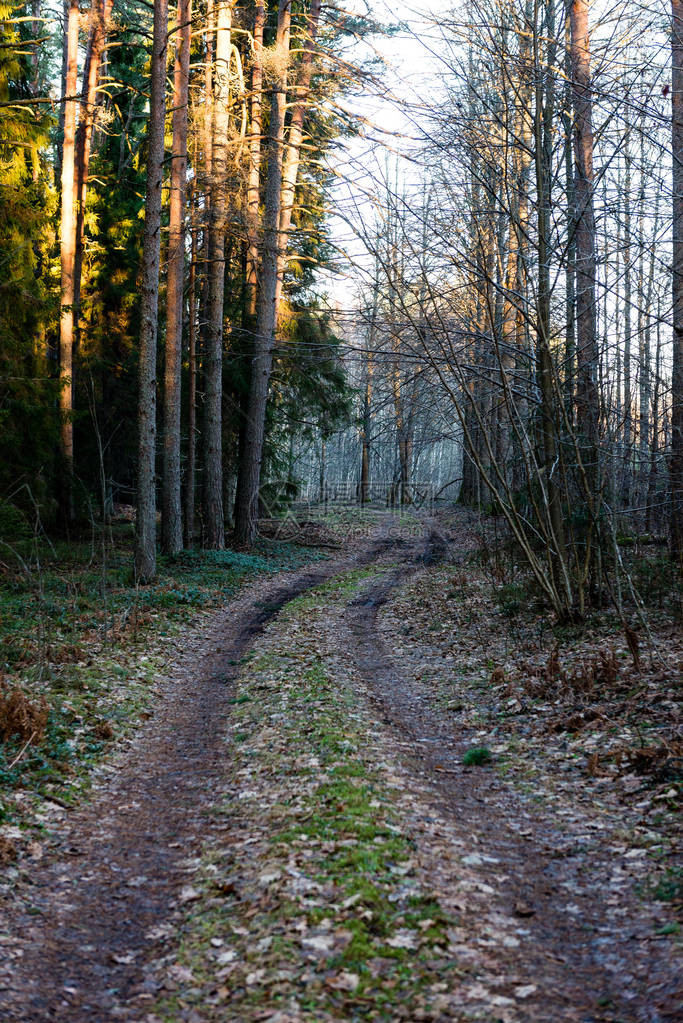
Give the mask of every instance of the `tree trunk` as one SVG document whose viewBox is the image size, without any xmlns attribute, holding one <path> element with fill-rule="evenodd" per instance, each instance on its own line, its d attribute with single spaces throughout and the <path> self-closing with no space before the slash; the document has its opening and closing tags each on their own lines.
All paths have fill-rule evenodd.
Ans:
<svg viewBox="0 0 683 1023">
<path fill-rule="evenodd" d="M 564 390 L 565 412 L 569 425 L 574 423 L 574 393 L 576 348 L 575 307 L 576 213 L 576 205 L 574 185 L 574 170 L 572 152 L 571 90 L 570 21 L 567 16 L 565 30 L 566 61 L 565 68 L 567 81 L 563 121 L 565 134 L 564 145 L 565 183 L 567 198 L 567 236 L 565 280 L 566 284 L 565 306 L 566 314 L 566 332 L 564 366 Z"/>
<path fill-rule="evenodd" d="M 257 309 L 259 257 L 258 241 L 262 116 L 262 93 L 263 73 L 261 61 L 265 20 L 265 0 L 257 0 L 254 27 L 251 110 L 251 126 L 249 150 L 250 154 L 249 173 L 247 192 L 247 284 L 249 295 L 248 307 L 250 318 L 255 318 Z"/>
<path fill-rule="evenodd" d="M 552 188 L 551 179 L 552 134 L 555 98 L 551 67 L 553 62 L 549 53 L 545 75 L 541 75 L 540 55 L 538 51 L 540 36 L 539 28 L 535 26 L 534 37 L 536 73 L 537 77 L 534 120 L 538 222 L 537 229 L 538 237 L 537 334 L 537 370 L 541 404 L 541 457 L 542 475 L 546 493 L 549 548 L 549 567 L 558 595 L 562 593 L 562 578 L 566 576 L 565 565 L 565 536 L 558 479 L 557 454 L 557 434 L 554 371 L 550 346 L 550 250 Z M 547 32 L 550 41 L 554 36 L 554 23 Z M 571 603 L 571 594 L 564 594 L 566 602 Z"/>
<path fill-rule="evenodd" d="M 189 283 L 188 336 L 188 428 L 187 459 L 185 479 L 185 548 L 193 547 L 195 525 L 196 425 L 197 358 L 196 349 L 196 274 L 197 252 L 197 230 L 194 214 L 194 206 L 191 199 L 192 218 L 191 235 L 191 249 Z"/>
<path fill-rule="evenodd" d="M 162 519 L 161 543 L 164 553 L 174 555 L 183 547 L 180 452 L 181 410 L 181 381 L 184 271 L 185 267 L 185 219 L 187 160 L 188 102 L 192 0 L 178 0 L 173 102 L 173 123 L 167 285 L 167 321 L 165 354 Z"/>
<path fill-rule="evenodd" d="M 138 425 L 137 511 L 135 560 L 137 577 L 142 583 L 153 580 L 156 573 L 156 505 L 155 482 L 156 422 L 156 374 L 159 277 L 164 141 L 166 61 L 168 34 L 168 0 L 154 0 L 154 18 L 150 83 L 151 87 L 148 138 L 147 171 L 141 283 Z"/>
<path fill-rule="evenodd" d="M 300 164 L 304 121 L 310 89 L 321 6 L 321 0 L 312 0 L 307 21 L 307 33 L 296 85 L 293 91 L 297 98 L 292 108 L 283 162 L 281 207 L 280 212 L 280 244 L 278 254 L 278 267 L 276 307 L 279 311 L 287 258 L 288 238 L 291 226 L 295 194 Z"/>
<path fill-rule="evenodd" d="M 207 333 L 204 360 L 204 422 L 203 443 L 204 465 L 204 544 L 209 549 L 223 549 L 225 543 L 223 497 L 222 434 L 222 379 L 225 266 L 225 244 L 228 162 L 232 4 L 221 0 L 216 6 L 216 33 L 213 99 L 213 141 L 211 187 L 211 211 L 209 233 L 208 301 Z"/>
<path fill-rule="evenodd" d="M 652 403 L 652 419 L 653 427 L 651 433 L 651 439 L 645 520 L 645 530 L 648 534 L 653 528 L 653 516 L 657 486 L 659 447 L 659 401 L 661 357 L 661 319 L 659 315 L 659 303 L 658 301 L 657 315 L 655 367 L 654 378 L 654 387 Z"/>
<path fill-rule="evenodd" d="M 69 58 L 69 33 L 68 29 L 71 5 L 71 0 L 64 0 L 62 8 L 63 16 L 63 28 L 61 70 L 60 80 L 62 97 L 67 97 L 67 78 Z M 65 121 L 65 114 L 67 103 L 62 101 L 59 108 L 56 156 L 54 172 L 54 183 L 56 189 L 60 189 L 63 161 L 63 144 Z"/>
<path fill-rule="evenodd" d="M 114 0 L 94 0 L 90 7 L 88 41 L 84 66 L 79 121 L 76 139 L 76 179 L 77 183 L 75 239 L 74 290 L 74 329 L 76 346 L 79 342 L 80 303 L 84 242 L 84 229 L 89 167 L 92 147 L 92 141 L 102 61 L 105 49 L 107 32 Z"/>
<path fill-rule="evenodd" d="M 325 438 L 321 436 L 320 462 L 319 467 L 319 503 L 324 503 L 326 499 L 326 442 Z M 290 478 L 291 476 L 293 466 L 290 464 Z"/>
<path fill-rule="evenodd" d="M 596 322 L 596 253 L 594 201 L 592 104 L 588 19 L 588 0 L 572 0 L 570 16 L 572 87 L 574 111 L 575 190 L 576 208 L 576 307 L 577 381 L 577 421 L 585 481 L 584 488 L 588 524 L 585 534 L 585 569 L 590 568 L 591 589 L 596 587 L 599 550 L 596 546 L 600 479 L 598 439 L 599 411 L 598 373 L 599 363 Z"/>
<path fill-rule="evenodd" d="M 641 299 L 643 322 L 639 348 L 639 408 L 639 504 L 647 506 L 647 498 L 651 444 L 650 437 L 653 424 L 656 432 L 656 425 L 651 414 L 652 393 L 651 338 L 652 317 L 651 312 L 656 271 L 655 262 L 659 221 L 659 191 L 656 193 L 647 284 L 644 288 L 645 292 Z M 642 199 L 641 208 L 644 212 L 645 196 L 645 186 L 643 182 L 641 191 Z M 643 513 L 647 519 L 647 510 Z"/>
<path fill-rule="evenodd" d="M 75 275 L 76 178 L 75 155 L 77 108 L 78 102 L 76 97 L 78 68 L 79 0 L 71 0 L 65 29 L 67 38 L 64 85 L 64 129 L 62 149 L 61 186 L 60 256 L 61 264 L 61 297 L 59 355 L 62 471 L 60 501 L 60 517 L 64 526 L 74 517 L 73 490 L 74 451 L 73 444 L 73 405 L 74 387 L 73 374 Z"/>
<path fill-rule="evenodd" d="M 673 357 L 672 380 L 672 450 L 670 468 L 671 509 L 671 554 L 683 566 L 683 0 L 672 0 L 672 107 L 673 223 Z"/>
<path fill-rule="evenodd" d="M 631 503 L 631 475 L 633 432 L 632 353 L 632 280 L 631 233 L 632 229 L 631 218 L 631 160 L 629 148 L 630 134 L 628 128 L 624 139 L 625 157 L 624 214 L 623 263 L 624 291 L 624 342 L 623 365 L 624 400 L 623 443 L 624 460 L 623 467 L 622 500 L 624 507 L 628 508 Z"/>
<path fill-rule="evenodd" d="M 362 441 L 360 487 L 360 500 L 362 504 L 368 503 L 370 496 L 370 453 L 372 420 L 371 416 L 373 387 L 374 361 L 374 345 L 379 286 L 376 282 L 373 294 L 373 302 L 369 327 L 367 351 L 365 355 L 365 382 L 361 441 Z"/>
<path fill-rule="evenodd" d="M 280 0 L 278 15 L 277 48 L 282 57 L 282 71 L 273 88 L 270 116 L 268 164 L 264 205 L 263 255 L 262 259 L 257 329 L 252 363 L 248 410 L 237 490 L 238 496 L 235 511 L 235 531 L 238 542 L 251 545 L 255 539 L 258 516 L 258 500 L 263 448 L 268 390 L 273 357 L 274 336 L 277 319 L 277 294 L 279 254 L 281 242 L 279 230 L 282 186 L 282 154 L 286 103 L 287 77 L 285 55 L 289 54 L 290 12 L 291 0 Z"/>
</svg>

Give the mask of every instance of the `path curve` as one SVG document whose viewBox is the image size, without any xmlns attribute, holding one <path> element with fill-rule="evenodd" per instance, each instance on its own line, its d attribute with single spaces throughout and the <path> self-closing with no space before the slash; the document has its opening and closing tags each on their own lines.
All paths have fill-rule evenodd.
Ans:
<svg viewBox="0 0 683 1023">
<path fill-rule="evenodd" d="M 288 602 L 337 574 L 372 562 L 393 543 L 387 521 L 352 554 L 254 584 L 217 615 L 210 630 L 174 666 L 152 717 L 137 732 L 128 750 L 115 754 L 112 773 L 96 784 L 93 797 L 70 814 L 58 848 L 40 861 L 18 887 L 13 902 L 4 905 L 0 949 L 0 1020 L 4 1023 L 102 1023 L 114 1019 L 140 1019 L 140 999 L 145 997 L 144 961 L 150 957 L 171 909 L 190 895 L 191 865 L 211 831 L 222 825 L 211 813 L 224 775 L 225 735 L 239 662 L 255 638 Z"/>
</svg>

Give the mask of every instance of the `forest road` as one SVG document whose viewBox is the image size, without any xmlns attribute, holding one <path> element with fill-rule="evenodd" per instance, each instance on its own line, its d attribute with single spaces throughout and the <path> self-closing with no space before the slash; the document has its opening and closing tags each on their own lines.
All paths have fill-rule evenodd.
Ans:
<svg viewBox="0 0 683 1023">
<path fill-rule="evenodd" d="M 232 783 L 226 770 L 226 732 L 241 658 L 278 611 L 299 595 L 333 577 L 373 564 L 373 574 L 339 612 L 348 643 L 391 753 L 401 759 L 414 781 L 414 800 L 420 814 L 445 821 L 448 849 L 473 851 L 445 865 L 433 849 L 431 884 L 445 893 L 457 892 L 463 963 L 472 963 L 464 982 L 484 989 L 479 979 L 489 980 L 478 1019 L 499 1019 L 487 992 L 509 1001 L 525 989 L 517 1021 L 531 1023 L 672 1023 L 677 1019 L 671 963 L 661 962 L 661 946 L 636 896 L 625 893 L 618 907 L 608 906 L 610 861 L 597 850 L 566 852 L 573 836 L 541 807 L 522 797 L 508 780 L 487 769 L 463 767 L 463 740 L 426 686 L 418 682 L 380 621 L 382 609 L 406 584 L 444 558 L 456 563 L 474 549 L 477 540 L 469 530 L 445 536 L 433 521 L 406 537 L 386 522 L 376 535 L 364 538 L 348 555 L 254 584 L 216 616 L 174 667 L 154 712 L 98 776 L 91 800 L 69 814 L 53 846 L 20 882 L 11 904 L 4 905 L 0 949 L 0 1023 L 109 1023 L 116 1020 L 139 1023 L 159 990 L 147 965 L 174 939 L 168 921 L 178 906 L 200 898 L 191 883 L 207 839 L 223 836 L 227 823 L 217 808 Z"/>
<path fill-rule="evenodd" d="M 514 995 L 515 978 L 533 978 L 533 987 L 515 1018 L 526 1023 L 672 1023 L 682 1020 L 681 977 L 665 956 L 643 905 L 633 893 L 625 893 L 618 907 L 608 883 L 615 864 L 596 848 L 582 852 L 579 840 L 568 855 L 572 842 L 571 825 L 520 796 L 511 783 L 489 769 L 463 766 L 462 757 L 469 744 L 455 729 L 446 709 L 430 698 L 429 690 L 382 634 L 377 617 L 399 587 L 418 572 L 420 565 L 435 563 L 448 551 L 449 562 L 460 563 L 475 547 L 470 529 L 446 543 L 438 531 L 430 530 L 416 553 L 405 552 L 404 562 L 368 582 L 346 607 L 346 626 L 359 673 L 367 685 L 381 724 L 393 731 L 405 765 L 434 792 L 433 808 L 447 821 L 454 844 L 475 850 L 469 860 L 476 865 L 471 887 L 486 893 L 473 901 L 461 900 L 462 926 L 475 966 L 477 942 L 489 960 L 488 971 L 499 996 Z M 494 936 L 508 925 L 512 940 L 501 944 Z"/>
<path fill-rule="evenodd" d="M 137 730 L 129 746 L 116 754 L 104 777 L 96 781 L 92 798 L 70 814 L 52 847 L 24 878 L 10 903 L 2 906 L 0 954 L 0 1023 L 102 1023 L 115 1019 L 140 1020 L 140 1003 L 134 1001 L 145 994 L 145 975 L 141 968 L 163 936 L 161 930 L 171 908 L 192 897 L 189 881 L 207 835 L 222 825 L 211 813 L 225 786 L 225 735 L 240 661 L 264 627 L 289 601 L 334 576 L 371 563 L 394 546 L 390 528 L 385 520 L 347 555 L 317 563 L 304 570 L 258 581 L 215 617 L 213 624 L 174 666 L 152 717 Z"/>
</svg>

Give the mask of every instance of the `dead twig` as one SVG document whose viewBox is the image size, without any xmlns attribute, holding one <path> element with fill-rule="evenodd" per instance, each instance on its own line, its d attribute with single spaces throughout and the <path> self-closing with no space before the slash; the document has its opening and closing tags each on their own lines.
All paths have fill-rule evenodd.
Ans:
<svg viewBox="0 0 683 1023">
<path fill-rule="evenodd" d="M 36 737 L 37 733 L 38 732 L 34 731 L 16 756 L 8 766 L 7 770 L 11 771 L 19 762 L 35 737 Z"/>
</svg>

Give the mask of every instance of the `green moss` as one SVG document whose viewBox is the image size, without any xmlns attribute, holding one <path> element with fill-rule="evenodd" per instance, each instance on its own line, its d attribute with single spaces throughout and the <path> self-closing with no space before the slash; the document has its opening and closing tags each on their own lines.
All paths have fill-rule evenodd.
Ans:
<svg viewBox="0 0 683 1023">
<path fill-rule="evenodd" d="M 491 762 L 492 758 L 492 753 L 487 747 L 472 747 L 465 752 L 463 756 L 462 761 L 465 766 L 478 766 L 485 765 Z"/>
</svg>

